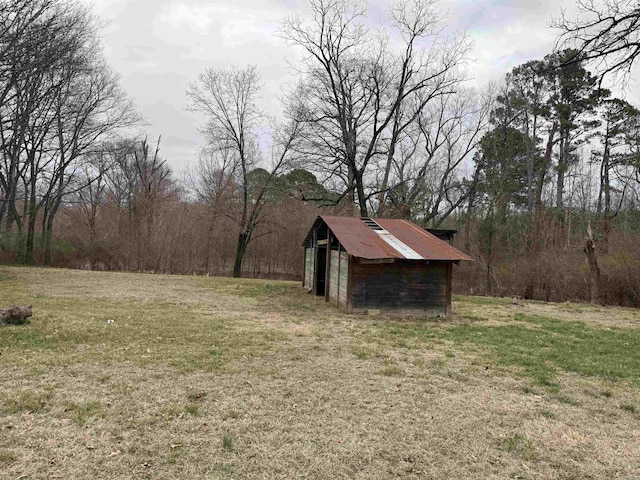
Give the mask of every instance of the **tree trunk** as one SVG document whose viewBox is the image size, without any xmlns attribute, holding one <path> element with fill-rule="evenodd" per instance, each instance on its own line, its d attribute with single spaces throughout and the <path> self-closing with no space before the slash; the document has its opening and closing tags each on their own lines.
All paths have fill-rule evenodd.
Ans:
<svg viewBox="0 0 640 480">
<path fill-rule="evenodd" d="M 0 232 L 2 231 L 4 218 L 8 207 L 8 195 L 6 194 L 5 193 L 4 198 L 0 198 Z"/>
<path fill-rule="evenodd" d="M 43 231 L 42 231 L 45 255 L 44 260 L 44 264 L 48 266 L 51 262 L 52 250 L 52 242 L 54 221 L 62 202 L 64 187 L 64 176 L 63 171 L 59 175 L 57 190 L 54 197 L 53 202 L 49 210 L 45 216 L 45 222 L 43 225 Z M 93 237 L 92 239 L 92 247 L 94 246 Z"/>
<path fill-rule="evenodd" d="M 564 164 L 558 164 L 557 181 L 556 205 L 559 209 L 563 209 L 564 183 L 564 179 L 565 175 L 564 168 L 565 168 Z"/>
<path fill-rule="evenodd" d="M 590 302 L 593 304 L 599 303 L 600 297 L 600 270 L 598 265 L 597 258 L 591 225 L 589 221 L 587 228 L 587 233 L 585 239 L 585 244 L 584 251 L 587 257 L 589 268 L 590 298 Z"/>
<path fill-rule="evenodd" d="M 6 175 L 5 198 L 3 204 L 3 208 L 6 208 L 6 212 L 5 227 L 7 231 L 11 231 L 12 225 L 14 221 L 18 221 L 19 218 L 15 201 L 16 197 L 18 178 L 18 163 L 14 160 L 17 156 L 18 149 L 15 147 L 9 156 L 10 160 L 10 165 Z"/>
<path fill-rule="evenodd" d="M 387 157 L 383 179 L 380 191 L 378 211 L 377 214 L 380 217 L 384 216 L 385 205 L 386 201 L 386 196 L 391 167 L 395 154 L 396 144 L 398 140 L 400 117 L 400 108 L 397 108 L 394 115 L 394 119 Z M 401 97 L 404 91 L 401 85 L 399 96 Z"/>
<path fill-rule="evenodd" d="M 364 190 L 362 175 L 359 171 L 355 177 L 356 187 L 358 199 L 359 208 L 361 217 L 368 217 L 368 211 L 366 203 L 366 196 Z"/>
<path fill-rule="evenodd" d="M 545 159 L 543 167 L 540 170 L 537 182 L 535 196 L 535 206 L 533 228 L 532 252 L 532 257 L 536 257 L 539 250 L 539 236 L 541 228 L 542 213 L 543 209 L 542 198 L 542 194 L 546 173 L 550 167 L 555 134 L 559 125 L 555 122 L 549 131 L 549 134 L 545 151 Z"/>
<path fill-rule="evenodd" d="M 533 211 L 534 203 L 535 158 L 536 156 L 536 119 L 535 114 L 533 120 L 533 131 L 530 133 L 530 122 L 528 112 L 525 110 L 525 131 L 530 141 L 530 145 L 527 154 L 526 162 L 527 178 L 527 210 L 530 215 Z"/>
<path fill-rule="evenodd" d="M 606 253 L 608 250 L 612 216 L 611 213 L 611 189 L 609 173 L 610 169 L 610 153 L 607 139 L 603 156 L 602 177 L 602 186 L 604 190 L 604 207 L 603 230 L 602 251 Z"/>
<path fill-rule="evenodd" d="M 484 245 L 484 249 L 486 253 L 486 278 L 485 295 L 492 295 L 492 287 L 491 283 L 492 271 L 492 256 L 495 237 L 495 226 L 496 228 L 495 219 L 495 215 L 491 207 L 490 207 L 484 220 L 484 225 L 480 227 L 485 231 L 481 233 L 482 237 L 482 241 Z"/>
<path fill-rule="evenodd" d="M 207 237 L 205 245 L 205 249 L 204 270 L 206 275 L 210 274 L 210 266 L 211 252 L 213 245 L 213 236 L 215 229 L 215 220 L 216 216 L 215 214 L 211 216 L 208 229 L 207 230 Z"/>
<path fill-rule="evenodd" d="M 560 137 L 560 152 L 558 160 L 557 175 L 556 205 L 559 209 L 563 208 L 564 184 L 568 161 L 567 155 L 568 145 L 568 135 L 565 131 L 561 131 Z"/>
<path fill-rule="evenodd" d="M 248 235 L 244 232 L 239 234 L 233 272 L 233 278 L 240 278 L 242 275 L 242 264 L 244 256 L 246 252 Z"/>
<path fill-rule="evenodd" d="M 31 187 L 28 211 L 28 218 L 26 242 L 25 241 L 23 260 L 26 265 L 34 265 L 35 235 L 35 231 L 37 208 L 37 201 L 35 191 L 35 181 Z"/>
<path fill-rule="evenodd" d="M 14 305 L 7 308 L 0 309 L 0 324 L 5 324 L 18 325 L 23 324 L 27 322 L 27 318 L 32 316 L 32 307 L 25 305 Z"/>
<path fill-rule="evenodd" d="M 43 231 L 44 249 L 44 266 L 50 266 L 51 262 L 52 254 L 52 245 L 53 229 L 53 225 L 54 219 L 53 214 L 50 214 L 47 219 L 45 227 Z"/>
</svg>

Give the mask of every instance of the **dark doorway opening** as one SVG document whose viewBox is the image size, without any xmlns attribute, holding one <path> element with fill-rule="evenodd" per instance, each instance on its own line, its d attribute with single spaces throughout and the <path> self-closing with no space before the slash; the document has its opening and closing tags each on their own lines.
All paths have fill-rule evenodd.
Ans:
<svg viewBox="0 0 640 480">
<path fill-rule="evenodd" d="M 327 246 L 323 245 L 316 248 L 316 288 L 315 292 L 317 296 L 325 296 L 326 278 L 326 264 Z"/>
</svg>

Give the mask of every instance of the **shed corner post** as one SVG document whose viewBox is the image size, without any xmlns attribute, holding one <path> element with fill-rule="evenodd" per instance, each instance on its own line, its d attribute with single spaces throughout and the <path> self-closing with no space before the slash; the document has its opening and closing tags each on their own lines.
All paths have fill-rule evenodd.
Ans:
<svg viewBox="0 0 640 480">
<path fill-rule="evenodd" d="M 327 238 L 326 268 L 325 281 L 325 293 L 324 297 L 326 302 L 329 302 L 330 296 L 331 272 L 330 267 L 331 269 L 331 253 L 332 233 L 330 229 L 328 229 Z"/>
<path fill-rule="evenodd" d="M 337 264 L 338 270 L 337 277 L 336 300 L 336 307 L 339 308 L 340 306 L 340 292 L 341 284 L 340 279 L 341 273 L 342 255 L 341 248 L 342 248 L 340 243 L 338 240 L 338 249 Z"/>
<path fill-rule="evenodd" d="M 305 288 L 306 276 L 307 270 L 306 272 L 307 267 L 306 264 L 307 252 L 307 248 L 305 245 L 303 248 L 303 263 L 302 282 L 302 287 Z"/>
<path fill-rule="evenodd" d="M 354 258 L 352 254 L 348 254 L 348 265 L 347 278 L 346 301 L 347 313 L 353 313 L 353 304 L 354 270 Z"/>
<path fill-rule="evenodd" d="M 317 276 L 318 278 L 317 269 L 317 264 L 318 242 L 318 235 L 317 228 L 314 228 L 313 235 L 313 244 L 314 248 L 313 261 L 313 277 L 311 280 L 312 290 L 312 294 L 315 295 L 317 294 Z"/>
<path fill-rule="evenodd" d="M 445 317 L 450 317 L 452 309 L 451 305 L 452 303 L 452 276 L 453 266 L 452 262 L 447 262 L 446 271 L 446 288 L 445 297 L 446 295 L 445 302 Z"/>
</svg>

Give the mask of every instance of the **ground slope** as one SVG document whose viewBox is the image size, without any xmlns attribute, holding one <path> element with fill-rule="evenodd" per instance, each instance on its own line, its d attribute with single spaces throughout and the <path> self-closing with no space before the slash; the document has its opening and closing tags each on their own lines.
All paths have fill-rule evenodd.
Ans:
<svg viewBox="0 0 640 480">
<path fill-rule="evenodd" d="M 640 311 L 564 304 L 525 303 L 475 297 L 457 297 L 453 304 L 454 318 L 447 320 L 396 319 L 346 315 L 303 292 L 298 283 L 0 267 L 0 307 L 13 303 L 32 303 L 35 316 L 28 326 L 0 326 L 0 478 L 151 478 L 155 479 L 390 478 L 637 478 L 640 474 Z"/>
</svg>

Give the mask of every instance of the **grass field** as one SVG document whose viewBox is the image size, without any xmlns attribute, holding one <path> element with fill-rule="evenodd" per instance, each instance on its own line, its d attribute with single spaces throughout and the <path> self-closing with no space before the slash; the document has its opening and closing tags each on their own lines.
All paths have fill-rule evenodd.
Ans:
<svg viewBox="0 0 640 480">
<path fill-rule="evenodd" d="M 404 319 L 347 315 L 304 293 L 299 284 L 288 282 L 0 267 L 0 307 L 15 303 L 33 304 L 34 317 L 28 326 L 0 326 L 0 478 L 21 479 L 147 478 L 152 479 L 232 479 L 319 478 L 324 479 L 457 478 L 585 479 L 640 478 L 640 311 L 571 304 L 549 304 L 477 297 L 454 297 L 453 319 Z"/>
</svg>

